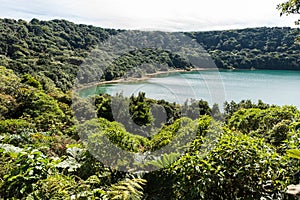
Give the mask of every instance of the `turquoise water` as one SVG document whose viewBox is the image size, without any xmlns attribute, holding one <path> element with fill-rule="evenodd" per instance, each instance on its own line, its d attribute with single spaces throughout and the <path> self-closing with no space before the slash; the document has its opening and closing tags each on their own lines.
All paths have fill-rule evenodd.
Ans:
<svg viewBox="0 0 300 200">
<path fill-rule="evenodd" d="M 300 108 L 300 93 L 299 89 L 300 83 L 300 71 L 266 70 L 236 70 L 232 71 L 228 70 L 222 71 L 198 71 L 178 73 L 173 73 L 166 75 L 161 75 L 144 81 L 132 83 L 126 83 L 110 84 L 84 89 L 78 92 L 80 95 L 84 97 L 98 93 L 106 93 L 110 94 L 123 93 L 124 96 L 130 96 L 141 91 L 146 93 L 146 96 L 155 99 L 163 99 L 172 102 L 183 103 L 188 99 L 203 99 L 209 102 L 210 104 L 217 103 L 221 105 L 225 101 L 239 101 L 245 99 L 249 99 L 256 102 L 260 99 L 269 104 L 286 105 L 294 105 Z"/>
</svg>

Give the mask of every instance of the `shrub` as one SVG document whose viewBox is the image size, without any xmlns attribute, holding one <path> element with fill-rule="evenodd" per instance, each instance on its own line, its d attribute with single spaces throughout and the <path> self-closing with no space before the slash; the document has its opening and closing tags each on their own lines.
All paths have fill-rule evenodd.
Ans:
<svg viewBox="0 0 300 200">
<path fill-rule="evenodd" d="M 290 126 L 292 122 L 299 119 L 299 112 L 296 107 L 290 106 L 284 106 L 282 107 L 271 107 L 266 109 L 252 108 L 246 109 L 242 109 L 234 113 L 229 120 L 228 125 L 232 130 L 236 130 L 246 134 L 249 134 L 253 136 L 262 137 L 268 142 L 276 146 L 280 146 L 287 137 L 290 131 Z"/>
<path fill-rule="evenodd" d="M 230 133 L 222 136 L 212 151 L 207 155 L 202 155 L 195 153 L 191 153 L 184 156 L 180 159 L 170 168 L 170 172 L 175 176 L 173 191 L 174 191 L 174 198 L 181 199 L 259 199 L 263 198 L 268 199 L 274 199 L 283 198 L 284 192 L 288 182 L 288 174 L 285 157 L 278 155 L 275 149 L 267 144 L 261 139 L 252 138 L 242 134 Z"/>
<path fill-rule="evenodd" d="M 0 133 L 6 133 L 15 134 L 19 134 L 25 130 L 32 129 L 34 129 L 34 125 L 27 121 L 22 119 L 9 119 L 1 121 L 0 122 Z"/>
</svg>

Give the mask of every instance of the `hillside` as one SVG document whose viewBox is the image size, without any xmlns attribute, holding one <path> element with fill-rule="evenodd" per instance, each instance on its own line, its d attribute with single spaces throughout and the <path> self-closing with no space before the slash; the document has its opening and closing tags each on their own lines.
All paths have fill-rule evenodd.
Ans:
<svg viewBox="0 0 300 200">
<path fill-rule="evenodd" d="M 96 82 L 103 80 L 113 80 L 127 75 L 128 71 L 132 71 L 140 76 L 146 73 L 152 73 L 164 69 L 156 64 L 158 63 L 164 65 L 170 68 L 187 70 L 194 67 L 190 62 L 171 52 L 163 49 L 139 49 L 127 52 L 114 61 L 103 71 L 99 70 L 98 66 L 99 60 L 95 61 L 90 58 L 90 54 L 97 46 L 113 36 L 126 32 L 120 30 L 104 29 L 88 25 L 76 24 L 63 20 L 41 21 L 34 19 L 29 22 L 22 20 L 0 19 L 0 65 L 1 65 L 13 70 L 16 74 L 23 75 L 28 73 L 32 75 L 42 83 L 46 84 L 52 82 L 58 87 L 65 91 L 69 90 L 74 84 L 76 77 L 81 84 Z M 298 29 L 284 28 L 250 28 L 241 30 L 216 31 L 185 33 L 186 35 L 196 39 L 199 44 L 211 55 L 218 68 L 265 69 L 291 69 L 300 70 L 300 45 L 294 43 L 295 37 L 299 31 Z M 172 41 L 173 33 L 163 33 L 165 38 Z M 146 68 L 139 69 L 140 66 L 146 64 Z M 159 41 L 159 37 L 155 38 Z"/>
<path fill-rule="evenodd" d="M 127 31 L 104 29 L 86 25 L 78 25 L 64 20 L 42 21 L 34 19 L 30 22 L 2 19 L 0 23 L 0 184 L 0 199 L 101 199 L 105 200 L 114 199 L 135 200 L 172 199 L 294 199 L 286 194 L 287 185 L 299 183 L 300 150 L 300 111 L 294 106 L 279 106 L 266 104 L 261 101 L 254 103 L 249 100 L 238 102 L 224 102 L 224 113 L 221 113 L 217 104 L 210 106 L 205 100 L 190 100 L 182 105 L 162 100 L 149 99 L 142 91 L 137 96 L 125 97 L 121 94 L 114 96 L 103 94 L 82 98 L 70 90 L 76 81 L 81 84 L 106 80 L 111 80 L 130 75 L 141 76 L 146 73 L 166 70 L 166 66 L 172 69 L 191 70 L 196 60 L 206 67 L 214 66 L 202 47 L 211 53 L 219 67 L 230 68 L 271 67 L 282 69 L 299 69 L 299 47 L 294 42 L 296 29 L 282 28 L 262 28 L 228 31 L 189 33 L 181 34 L 182 38 L 192 42 L 183 48 L 179 46 L 187 41 L 174 40 L 176 33 Z M 204 55 L 198 60 L 195 56 L 188 60 L 181 54 L 181 50 L 190 55 Z M 113 54 L 104 48 L 119 47 Z M 124 33 L 131 36 L 139 36 L 123 40 Z M 131 49 L 131 44 L 142 48 Z M 159 48 L 160 43 L 170 48 Z M 156 45 L 152 45 L 149 38 L 153 39 Z"/>
<path fill-rule="evenodd" d="M 219 68 L 228 68 L 251 69 L 249 68 L 261 69 L 300 70 L 300 64 L 299 55 L 300 49 L 300 45 L 295 43 L 295 38 L 299 33 L 299 29 L 294 29 L 286 27 L 282 28 L 278 27 L 270 28 L 263 27 L 261 28 L 251 28 L 240 30 L 218 31 L 190 33 L 192 37 L 196 38 L 199 43 L 210 53 Z"/>
</svg>

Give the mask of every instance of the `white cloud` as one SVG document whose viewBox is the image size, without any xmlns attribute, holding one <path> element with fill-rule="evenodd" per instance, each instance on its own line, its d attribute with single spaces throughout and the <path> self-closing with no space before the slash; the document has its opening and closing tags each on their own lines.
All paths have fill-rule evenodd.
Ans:
<svg viewBox="0 0 300 200">
<path fill-rule="evenodd" d="M 0 0 L 1 5 L 0 12 L 0 17 L 21 18 L 29 20 L 32 18 L 48 19 L 61 18 L 67 19 L 79 23 L 86 23 L 104 27 L 134 29 L 145 29 L 168 30 L 172 31 L 177 30 L 203 30 L 226 29 L 265 26 L 292 26 L 297 17 L 279 17 L 279 12 L 275 6 L 285 0 L 254 0 L 250 1 L 234 0 L 210 0 L 206 1 L 202 0 L 124 0 L 72 0 L 30 0 L 32 1 L 24 0 Z"/>
</svg>

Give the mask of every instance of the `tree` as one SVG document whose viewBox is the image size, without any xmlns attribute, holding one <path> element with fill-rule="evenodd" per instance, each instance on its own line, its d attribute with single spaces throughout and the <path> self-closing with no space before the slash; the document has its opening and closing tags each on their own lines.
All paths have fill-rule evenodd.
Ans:
<svg viewBox="0 0 300 200">
<path fill-rule="evenodd" d="M 290 0 L 284 3 L 279 4 L 277 8 L 280 10 L 280 16 L 284 15 L 283 14 L 287 15 L 294 14 L 300 14 L 300 0 Z M 296 25 L 300 25 L 300 19 L 298 19 L 295 23 Z M 300 36 L 299 34 L 296 40 L 299 42 L 300 42 Z"/>
<path fill-rule="evenodd" d="M 300 14 L 300 0 L 290 0 L 284 3 L 282 3 L 278 5 L 278 9 L 281 11 L 280 15 L 287 14 L 285 15 L 294 14 Z M 299 25 L 300 20 L 299 20 L 295 23 Z"/>
</svg>

